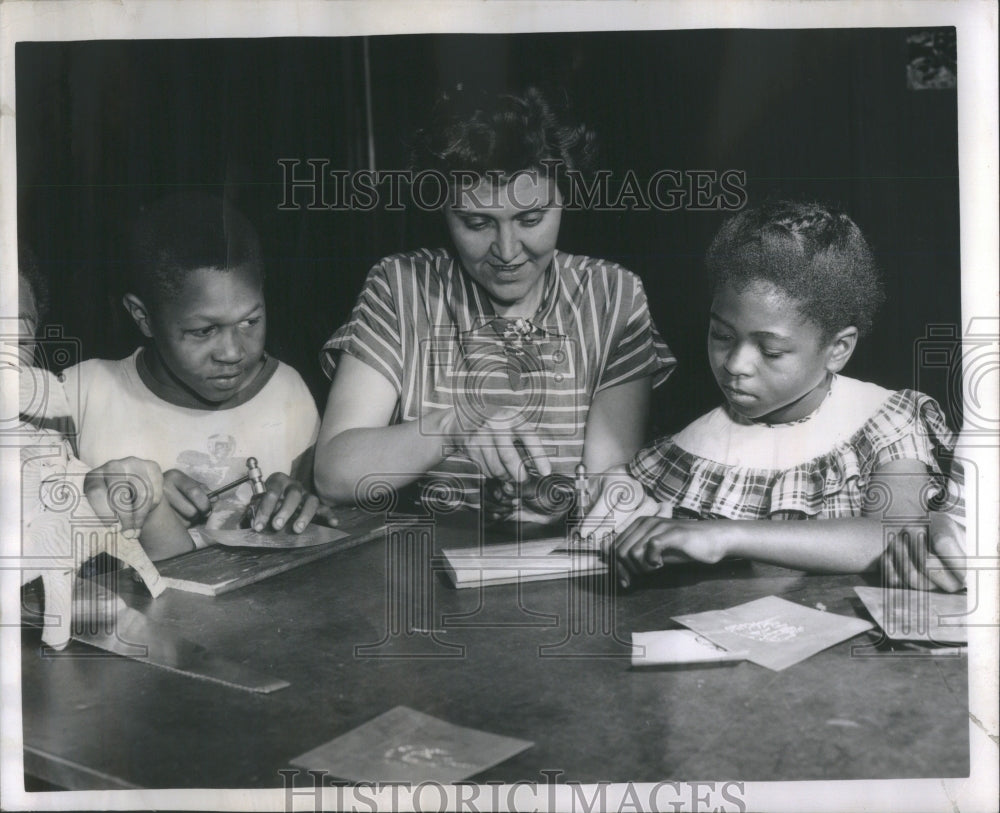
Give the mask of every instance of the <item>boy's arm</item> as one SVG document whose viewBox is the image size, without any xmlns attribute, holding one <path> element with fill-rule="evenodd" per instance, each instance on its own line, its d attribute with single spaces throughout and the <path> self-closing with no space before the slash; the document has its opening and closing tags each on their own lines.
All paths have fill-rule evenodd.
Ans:
<svg viewBox="0 0 1000 813">
<path fill-rule="evenodd" d="M 83 483 L 87 499 L 96 515 L 109 522 L 117 521 L 122 531 L 119 557 L 142 573 L 142 562 L 129 560 L 129 553 L 134 552 L 138 558 L 141 552 L 135 548 L 138 536 L 146 556 L 154 562 L 192 549 L 193 543 L 186 529 L 187 525 L 171 506 L 169 495 L 173 488 L 169 483 L 171 475 L 180 473 L 172 471 L 164 475 L 155 462 L 133 457 L 110 461 L 88 472 Z"/>
</svg>

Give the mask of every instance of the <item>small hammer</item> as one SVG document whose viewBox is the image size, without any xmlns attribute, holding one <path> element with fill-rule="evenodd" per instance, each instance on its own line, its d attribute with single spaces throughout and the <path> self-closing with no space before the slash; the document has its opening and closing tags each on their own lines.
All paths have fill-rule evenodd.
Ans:
<svg viewBox="0 0 1000 813">
<path fill-rule="evenodd" d="M 264 494 L 266 490 L 261 470 L 255 457 L 248 457 L 246 462 L 248 473 L 244 476 L 207 494 L 210 501 L 215 502 L 222 494 L 235 488 L 247 482 L 250 483 L 254 495 L 259 495 Z"/>
</svg>

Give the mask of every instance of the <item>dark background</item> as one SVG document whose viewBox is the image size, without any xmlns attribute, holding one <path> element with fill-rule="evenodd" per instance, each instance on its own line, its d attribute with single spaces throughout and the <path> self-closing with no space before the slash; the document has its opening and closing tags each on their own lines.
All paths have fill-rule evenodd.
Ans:
<svg viewBox="0 0 1000 813">
<path fill-rule="evenodd" d="M 446 234 L 437 218 L 416 212 L 282 211 L 282 159 L 327 159 L 331 168 L 353 170 L 369 167 L 371 143 L 377 169 L 405 169 L 405 138 L 421 122 L 436 91 L 461 81 L 502 90 L 540 81 L 564 85 L 602 140 L 601 164 L 620 179 L 629 168 L 642 178 L 660 169 L 745 170 L 750 202 L 777 194 L 820 199 L 846 208 L 869 238 L 885 271 L 888 299 L 872 334 L 860 347 L 845 373 L 892 388 L 918 387 L 937 398 L 957 425 L 961 407 L 944 370 L 915 367 L 917 342 L 931 326 L 960 324 L 960 288 L 956 96 L 954 90 L 909 90 L 907 29 L 621 32 L 571 34 L 396 36 L 366 38 L 18 43 L 16 53 L 19 237 L 32 245 L 53 282 L 51 320 L 80 341 L 83 357 L 123 357 L 140 338 L 120 303 L 124 278 L 122 237 L 136 208 L 178 187 L 203 187 L 230 195 L 258 227 L 268 260 L 268 348 L 300 371 L 322 406 L 327 384 L 316 361 L 323 341 L 346 319 L 369 266 L 382 255 L 443 242 Z M 589 211 L 564 214 L 560 249 L 619 260 L 645 281 L 655 322 L 681 362 L 678 372 L 658 394 L 654 414 L 656 432 L 678 428 L 720 401 L 706 361 L 707 295 L 699 260 L 723 216 L 719 211 Z"/>
</svg>

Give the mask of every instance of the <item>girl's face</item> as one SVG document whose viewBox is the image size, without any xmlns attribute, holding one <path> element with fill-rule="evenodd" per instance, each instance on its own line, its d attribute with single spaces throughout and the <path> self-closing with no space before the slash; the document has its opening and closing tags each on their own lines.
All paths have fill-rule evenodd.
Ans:
<svg viewBox="0 0 1000 813">
<path fill-rule="evenodd" d="M 527 172 L 516 175 L 507 185 L 496 186 L 485 180 L 473 189 L 460 191 L 454 205 L 445 206 L 445 219 L 463 269 L 486 290 L 499 315 L 532 317 L 541 302 L 545 273 L 553 257 L 561 219 L 561 208 L 556 184 L 538 173 Z"/>
<path fill-rule="evenodd" d="M 851 327 L 826 342 L 818 325 L 803 318 L 796 301 L 770 283 L 757 280 L 740 292 L 728 285 L 722 288 L 713 299 L 708 345 L 712 371 L 732 410 L 747 419 L 771 423 L 784 423 L 808 416 L 821 404 L 828 391 L 830 375 L 843 367 L 853 349 L 856 332 Z M 846 356 L 842 334 L 849 334 Z"/>
</svg>

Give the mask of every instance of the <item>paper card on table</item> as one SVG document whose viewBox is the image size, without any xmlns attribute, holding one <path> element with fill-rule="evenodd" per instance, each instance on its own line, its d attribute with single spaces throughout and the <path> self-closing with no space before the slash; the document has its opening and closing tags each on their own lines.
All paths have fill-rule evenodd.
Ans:
<svg viewBox="0 0 1000 813">
<path fill-rule="evenodd" d="M 770 596 L 727 609 L 672 617 L 676 621 L 701 634 L 715 643 L 731 651 L 747 650 L 746 659 L 771 669 L 779 671 L 831 646 L 872 628 L 871 622 L 807 608 L 776 596 Z"/>
<path fill-rule="evenodd" d="M 640 632 L 631 633 L 633 647 L 631 659 L 632 666 L 657 666 L 661 665 L 711 663 L 745 660 L 748 653 L 744 650 L 731 652 L 715 644 L 706 638 L 689 629 Z"/>
<path fill-rule="evenodd" d="M 291 760 L 293 766 L 310 770 L 324 770 L 333 776 L 356 782 L 407 782 L 415 784 L 425 781 L 448 783 L 460 781 L 491 767 L 532 746 L 532 742 L 454 725 L 404 706 L 397 706 L 348 733 Z"/>
<path fill-rule="evenodd" d="M 918 590 L 874 587 L 854 587 L 855 591 L 875 621 L 889 639 L 930 643 L 962 644 L 967 643 L 967 632 L 965 620 L 967 612 L 967 597 L 965 593 L 952 594 Z"/>
<path fill-rule="evenodd" d="M 600 575 L 607 572 L 607 564 L 601 559 L 596 550 L 583 547 L 573 550 L 567 548 L 567 541 L 563 536 L 544 539 L 460 549 L 442 549 L 447 574 L 456 588 L 479 587 Z"/>
</svg>

